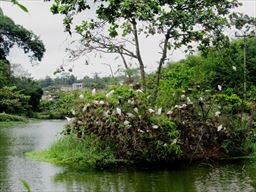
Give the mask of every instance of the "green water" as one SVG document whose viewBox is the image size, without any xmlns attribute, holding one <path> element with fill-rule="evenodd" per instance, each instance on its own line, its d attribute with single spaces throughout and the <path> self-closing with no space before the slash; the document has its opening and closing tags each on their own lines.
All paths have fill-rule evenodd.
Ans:
<svg viewBox="0 0 256 192">
<path fill-rule="evenodd" d="M 246 192 L 255 191 L 256 183 L 256 162 L 250 161 L 243 161 L 232 163 L 209 165 L 202 164 L 173 169 L 150 170 L 149 168 L 133 169 L 128 169 L 93 171 L 72 171 L 61 167 L 57 167 L 51 164 L 40 162 L 36 162 L 24 156 L 25 152 L 47 148 L 58 136 L 63 126 L 64 121 L 42 121 L 26 125 L 22 125 L 6 128 L 0 128 L 0 192 L 14 192 L 25 191 L 19 179 L 25 179 L 30 185 L 32 192 L 81 192 L 137 192 L 162 192 L 166 191 L 175 192 L 226 192 L 224 191 L 239 192 L 244 191 Z"/>
</svg>

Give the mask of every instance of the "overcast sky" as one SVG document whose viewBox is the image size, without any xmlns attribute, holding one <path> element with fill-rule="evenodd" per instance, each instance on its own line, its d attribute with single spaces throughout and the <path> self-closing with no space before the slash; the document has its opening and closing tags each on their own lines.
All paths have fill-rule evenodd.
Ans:
<svg viewBox="0 0 256 192">
<path fill-rule="evenodd" d="M 15 23 L 19 24 L 39 35 L 46 47 L 46 51 L 42 62 L 38 65 L 33 66 L 29 61 L 28 57 L 24 55 L 22 51 L 18 49 L 13 50 L 8 58 L 11 62 L 21 64 L 35 79 L 43 78 L 47 75 L 54 77 L 53 73 L 58 67 L 64 63 L 67 64 L 65 60 L 66 56 L 65 49 L 69 46 L 71 41 L 79 38 L 76 36 L 70 37 L 64 30 L 62 23 L 62 16 L 58 15 L 52 15 L 49 9 L 50 9 L 51 2 L 43 2 L 43 0 L 21 0 L 19 1 L 29 9 L 29 14 L 22 11 L 17 7 L 12 5 L 11 3 L 0 1 L 0 6 L 4 13 L 15 21 Z M 108 66 L 101 64 L 106 63 L 112 64 L 114 72 L 115 70 L 116 72 L 118 64 L 122 65 L 121 59 L 114 60 L 115 56 L 113 55 L 108 55 L 101 58 L 90 58 L 90 65 L 85 65 L 85 58 L 80 59 L 77 63 L 69 63 L 69 66 L 65 69 L 73 68 L 73 74 L 79 78 L 81 78 L 86 75 L 92 76 L 93 73 L 97 72 L 101 76 L 110 74 L 110 70 Z M 156 42 L 151 42 L 143 40 L 142 44 L 143 54 L 147 65 L 145 70 L 150 71 L 155 69 L 155 64 L 159 57 L 155 48 Z M 256 0 L 240 0 L 244 5 L 237 10 L 244 13 L 256 17 Z M 174 61 L 180 60 L 186 56 L 181 51 L 177 51 L 171 55 L 170 59 Z"/>
</svg>

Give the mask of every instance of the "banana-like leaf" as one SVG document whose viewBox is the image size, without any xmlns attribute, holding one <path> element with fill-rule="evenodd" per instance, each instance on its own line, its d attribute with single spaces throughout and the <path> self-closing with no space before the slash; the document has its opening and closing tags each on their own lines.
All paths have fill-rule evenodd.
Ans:
<svg viewBox="0 0 256 192">
<path fill-rule="evenodd" d="M 21 179 L 20 180 L 22 183 L 24 187 L 27 191 L 27 192 L 31 192 L 30 186 L 29 185 L 25 180 Z"/>
<path fill-rule="evenodd" d="M 28 12 L 28 10 L 25 6 L 21 4 L 16 0 L 11 0 L 11 2 L 15 5 L 16 5 L 25 12 Z"/>
</svg>

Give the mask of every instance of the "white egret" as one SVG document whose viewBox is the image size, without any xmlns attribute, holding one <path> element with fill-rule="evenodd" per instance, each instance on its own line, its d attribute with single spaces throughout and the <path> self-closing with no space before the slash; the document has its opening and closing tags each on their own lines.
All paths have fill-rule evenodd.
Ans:
<svg viewBox="0 0 256 192">
<path fill-rule="evenodd" d="M 138 129 L 139 132 L 144 133 L 144 131 L 140 129 Z"/>
<path fill-rule="evenodd" d="M 220 111 L 216 111 L 215 114 L 216 117 L 219 117 L 221 113 Z"/>
<path fill-rule="evenodd" d="M 75 120 L 75 118 L 70 118 L 66 116 L 65 117 L 68 122 L 71 122 Z"/>
<path fill-rule="evenodd" d="M 74 109 L 71 110 L 72 115 L 76 115 L 76 113 Z"/>
<path fill-rule="evenodd" d="M 124 126 L 125 124 L 126 126 L 130 124 L 131 123 L 127 120 L 125 120 L 124 122 Z"/>
<path fill-rule="evenodd" d="M 162 111 L 162 108 L 159 108 L 157 112 L 157 115 L 161 115 Z"/>
<path fill-rule="evenodd" d="M 171 110 L 169 111 L 165 114 L 170 115 L 174 112 Z"/>
<path fill-rule="evenodd" d="M 157 125 L 153 125 L 152 128 L 154 129 L 158 129 L 160 127 Z"/>
<path fill-rule="evenodd" d="M 84 97 L 82 93 L 79 97 L 80 99 L 84 99 Z"/>
<path fill-rule="evenodd" d="M 117 107 L 116 109 L 116 113 L 121 116 L 122 114 L 121 108 Z"/>
<path fill-rule="evenodd" d="M 95 87 L 92 91 L 92 96 L 95 96 L 96 95 L 96 91 Z"/>
<path fill-rule="evenodd" d="M 88 111 L 87 110 L 89 106 L 90 108 L 90 104 L 86 104 L 86 106 L 85 104 L 82 110 L 84 112 Z"/>
<path fill-rule="evenodd" d="M 189 97 L 187 97 L 187 104 L 193 104 Z"/>
<path fill-rule="evenodd" d="M 177 139 L 174 139 L 171 144 L 172 145 L 177 143 Z"/>
<path fill-rule="evenodd" d="M 138 93 L 142 93 L 144 92 L 140 89 L 137 89 L 136 92 Z"/>
<path fill-rule="evenodd" d="M 131 118 L 134 118 L 136 116 L 131 113 L 127 113 L 127 116 Z"/>
<path fill-rule="evenodd" d="M 103 100 L 99 101 L 100 106 L 101 105 L 104 105 L 105 104 Z"/>
<path fill-rule="evenodd" d="M 109 98 L 113 96 L 114 92 L 114 90 L 112 90 L 106 94 L 106 97 Z"/>
<path fill-rule="evenodd" d="M 103 114 L 104 117 L 108 117 L 109 115 L 109 109 L 108 111 L 104 111 Z"/>
<path fill-rule="evenodd" d="M 223 125 L 222 124 L 218 126 L 217 129 L 218 132 L 222 130 L 223 129 Z"/>
</svg>

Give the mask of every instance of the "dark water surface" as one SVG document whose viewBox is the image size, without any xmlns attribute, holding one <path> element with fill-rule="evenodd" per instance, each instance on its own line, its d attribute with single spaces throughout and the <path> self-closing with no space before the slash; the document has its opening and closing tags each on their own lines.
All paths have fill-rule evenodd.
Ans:
<svg viewBox="0 0 256 192">
<path fill-rule="evenodd" d="M 19 179 L 25 179 L 30 185 L 32 192 L 74 192 L 78 191 L 85 192 L 166 192 L 224 192 L 228 191 L 235 192 L 248 192 L 255 191 L 256 183 L 256 162 L 250 161 L 244 161 L 233 163 L 212 166 L 200 164 L 202 165 L 190 166 L 185 168 L 160 170 L 138 169 L 127 169 L 107 171 L 87 171 L 80 172 L 70 171 L 60 167 L 57 167 L 51 164 L 40 162 L 36 162 L 24 156 L 25 152 L 38 150 L 47 148 L 59 135 L 65 122 L 61 121 L 41 121 L 26 125 L 4 128 L 0 128 L 0 192 L 18 192 L 25 191 Z"/>
</svg>

